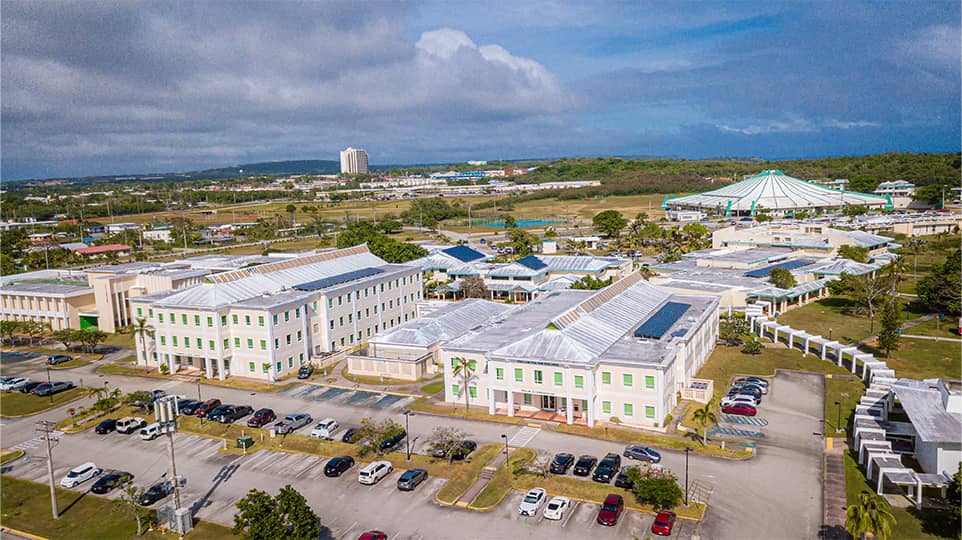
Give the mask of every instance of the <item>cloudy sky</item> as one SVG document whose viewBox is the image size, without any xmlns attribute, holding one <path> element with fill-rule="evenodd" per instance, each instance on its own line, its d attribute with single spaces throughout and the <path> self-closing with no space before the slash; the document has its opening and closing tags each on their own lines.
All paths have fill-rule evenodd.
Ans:
<svg viewBox="0 0 962 540">
<path fill-rule="evenodd" d="M 886 2 L 564 2 L 549 0 L 491 2 L 251 2 L 210 0 L 185 2 L 76 2 L 3 0 L 0 34 L 2 59 L 2 178 L 9 179 L 190 170 L 259 161 L 298 159 L 337 159 L 337 151 L 349 145 L 367 149 L 374 164 L 589 155 L 653 155 L 687 157 L 754 156 L 773 158 L 861 154 L 888 151 L 958 151 L 960 144 L 960 5 L 958 1 Z"/>
</svg>

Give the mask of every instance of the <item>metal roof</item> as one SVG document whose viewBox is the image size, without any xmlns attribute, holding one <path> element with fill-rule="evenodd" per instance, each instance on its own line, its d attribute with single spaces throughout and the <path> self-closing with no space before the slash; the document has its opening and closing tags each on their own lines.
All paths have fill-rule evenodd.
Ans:
<svg viewBox="0 0 962 540">
<path fill-rule="evenodd" d="M 305 291 L 314 291 L 324 289 L 333 286 L 378 274 L 383 273 L 383 270 L 376 268 L 364 268 L 355 270 L 293 286 L 294 289 Z"/>
<path fill-rule="evenodd" d="M 793 259 L 745 272 L 745 276 L 759 278 L 768 277 L 772 270 L 779 268 L 787 270 L 791 270 L 812 264 L 814 261 L 810 259 Z"/>
<path fill-rule="evenodd" d="M 384 334 L 375 337 L 370 340 L 372 344 L 382 344 L 427 346 L 461 336 L 473 328 L 483 324 L 491 318 L 512 310 L 515 306 L 474 298 L 450 304 L 438 310 L 403 324 Z"/>
<path fill-rule="evenodd" d="M 807 270 L 808 273 L 823 275 L 840 275 L 843 273 L 858 276 L 879 270 L 882 265 L 860 263 L 849 259 L 838 259 L 829 263 L 817 266 Z"/>
<path fill-rule="evenodd" d="M 921 440 L 928 442 L 959 442 L 959 437 L 962 432 L 962 414 L 947 411 L 943 401 L 942 392 L 935 388 L 929 388 L 935 384 L 928 382 L 909 379 L 900 379 L 892 385 L 892 389 L 904 409 Z"/>
</svg>

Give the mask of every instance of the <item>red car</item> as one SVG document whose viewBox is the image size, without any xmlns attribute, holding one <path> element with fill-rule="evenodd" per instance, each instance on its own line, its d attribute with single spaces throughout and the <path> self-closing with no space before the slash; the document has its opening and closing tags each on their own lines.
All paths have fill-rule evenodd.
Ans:
<svg viewBox="0 0 962 540">
<path fill-rule="evenodd" d="M 618 519 L 624 508 L 624 504 L 622 496 L 615 494 L 608 494 L 598 513 L 597 520 L 598 523 L 606 526 L 613 526 L 617 524 Z"/>
<path fill-rule="evenodd" d="M 221 400 L 217 399 L 209 399 L 203 403 L 195 409 L 194 415 L 200 417 L 205 417 L 214 409 L 222 405 Z"/>
<path fill-rule="evenodd" d="M 373 530 L 362 533 L 358 538 L 358 540 L 387 540 L 387 534 L 381 531 Z"/>
<path fill-rule="evenodd" d="M 670 536 L 676 519 L 676 516 L 674 512 L 664 510 L 658 513 L 651 528 L 652 533 L 665 536 Z"/>
<path fill-rule="evenodd" d="M 721 408 L 721 412 L 728 414 L 751 416 L 756 416 L 757 410 L 755 407 L 745 403 L 733 403 L 735 404 L 726 405 Z"/>
</svg>

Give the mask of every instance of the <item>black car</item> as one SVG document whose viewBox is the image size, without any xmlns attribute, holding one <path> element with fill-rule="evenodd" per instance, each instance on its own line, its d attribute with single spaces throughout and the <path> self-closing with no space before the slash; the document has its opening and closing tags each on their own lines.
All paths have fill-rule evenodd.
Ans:
<svg viewBox="0 0 962 540">
<path fill-rule="evenodd" d="M 140 506 L 149 506 L 166 497 L 173 492 L 173 486 L 170 482 L 165 480 L 155 484 L 146 490 L 137 501 Z"/>
<path fill-rule="evenodd" d="M 381 450 L 390 450 L 394 448 L 401 441 L 406 437 L 406 433 L 403 429 L 399 433 L 391 437 L 387 437 L 380 442 L 379 446 Z"/>
<path fill-rule="evenodd" d="M 589 455 L 581 455 L 574 467 L 573 474 L 579 476 L 589 476 L 592 470 L 595 466 L 598 460 L 594 457 Z"/>
<path fill-rule="evenodd" d="M 191 399 L 181 399 L 177 401 L 177 406 L 178 414 L 185 415 L 183 414 L 192 415 L 192 413 L 185 412 L 185 408 L 186 409 L 193 405 L 200 404 L 200 401 Z"/>
<path fill-rule="evenodd" d="M 601 461 L 595 469 L 592 479 L 594 481 L 603 483 L 607 483 L 611 482 L 612 478 L 617 474 L 620 469 L 621 463 L 621 456 L 615 453 L 608 453 Z"/>
<path fill-rule="evenodd" d="M 234 406 L 225 404 L 216 407 L 209 411 L 206 415 L 206 420 L 217 420 L 224 414 Z"/>
<path fill-rule="evenodd" d="M 342 437 L 342 442 L 348 443 L 352 443 L 356 442 L 359 434 L 357 428 L 348 428 L 344 433 Z"/>
<path fill-rule="evenodd" d="M 216 418 L 216 420 L 222 423 L 232 423 L 250 414 L 254 411 L 250 406 L 241 405 L 239 406 L 228 406 L 226 410 L 219 414 Z"/>
<path fill-rule="evenodd" d="M 618 487 L 624 488 L 629 490 L 633 488 L 633 483 L 629 476 L 629 472 L 633 470 L 637 470 L 639 468 L 633 466 L 622 469 L 615 478 L 615 486 Z"/>
<path fill-rule="evenodd" d="M 574 455 L 567 453 L 557 453 L 555 456 L 550 465 L 550 472 L 554 474 L 566 474 L 569 469 L 571 468 L 575 461 Z"/>
<path fill-rule="evenodd" d="M 196 410 L 204 403 L 200 401 L 191 400 L 187 400 L 190 402 L 183 405 L 178 405 L 180 415 L 195 416 Z"/>
<path fill-rule="evenodd" d="M 466 440 L 460 443 L 458 447 L 451 452 L 451 458 L 455 460 L 463 460 L 472 452 L 476 449 L 478 445 L 476 441 Z M 432 456 L 436 458 L 442 458 L 447 457 L 447 452 L 442 448 L 435 448 L 431 453 Z"/>
<path fill-rule="evenodd" d="M 276 415 L 272 409 L 266 408 L 262 408 L 253 413 L 253 415 L 247 422 L 248 427 L 261 427 L 276 420 Z"/>
<path fill-rule="evenodd" d="M 39 381 L 32 381 L 19 388 L 20 393 L 33 394 L 37 387 L 43 384 Z"/>
<path fill-rule="evenodd" d="M 133 480 L 133 476 L 130 472 L 119 471 L 107 474 L 103 476 L 92 486 L 91 491 L 96 494 L 104 494 L 108 493 L 117 487 L 121 486 Z"/>
<path fill-rule="evenodd" d="M 354 466 L 354 459 L 349 456 L 342 456 L 333 458 L 325 465 L 324 472 L 325 476 L 330 477 L 338 477 L 350 468 Z"/>
<path fill-rule="evenodd" d="M 428 477 L 428 473 L 425 469 L 419 468 L 415 468 L 404 472 L 397 481 L 397 489 L 404 491 L 412 491 L 421 483 L 425 481 Z"/>
<path fill-rule="evenodd" d="M 298 371 L 297 379 L 305 379 L 309 378 L 313 374 L 314 368 L 313 366 L 308 364 L 301 367 Z"/>
<path fill-rule="evenodd" d="M 116 430 L 117 419 L 108 419 L 99 423 L 95 428 L 95 433 L 100 434 L 105 434 Z"/>
<path fill-rule="evenodd" d="M 71 361 L 73 358 L 68 355 L 63 355 L 57 354 L 59 355 L 51 355 L 47 360 L 47 365 L 57 365 Z"/>
</svg>

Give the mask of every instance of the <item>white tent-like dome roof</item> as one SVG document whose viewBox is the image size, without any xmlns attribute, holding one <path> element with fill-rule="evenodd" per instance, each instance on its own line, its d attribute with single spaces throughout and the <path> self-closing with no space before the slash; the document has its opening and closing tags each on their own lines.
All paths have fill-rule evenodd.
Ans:
<svg viewBox="0 0 962 540">
<path fill-rule="evenodd" d="M 837 190 L 786 175 L 778 170 L 764 170 L 758 174 L 740 182 L 704 193 L 666 200 L 666 207 L 673 209 L 693 209 L 723 211 L 735 213 L 747 213 L 762 209 L 781 212 L 788 211 L 835 208 L 851 205 L 863 205 L 869 207 L 883 207 L 891 203 L 885 196 Z"/>
</svg>

